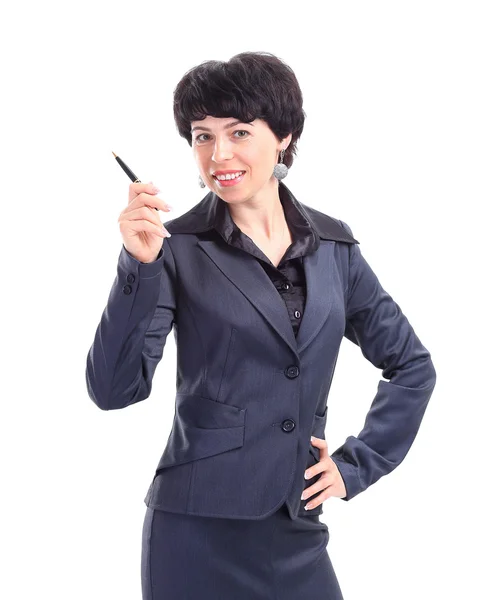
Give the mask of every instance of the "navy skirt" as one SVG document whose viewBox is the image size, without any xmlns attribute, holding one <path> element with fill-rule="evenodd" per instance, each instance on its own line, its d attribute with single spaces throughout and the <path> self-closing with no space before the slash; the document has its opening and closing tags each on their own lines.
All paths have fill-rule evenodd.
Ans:
<svg viewBox="0 0 478 600">
<path fill-rule="evenodd" d="M 341 590 L 326 548 L 329 538 L 328 527 L 315 515 L 300 517 L 293 521 L 290 517 L 287 507 L 284 503 L 279 510 L 262 520 L 231 519 L 185 515 L 147 507 L 142 535 L 141 576 L 143 600 L 295 600 L 302 598 L 309 600 L 343 600 Z"/>
</svg>

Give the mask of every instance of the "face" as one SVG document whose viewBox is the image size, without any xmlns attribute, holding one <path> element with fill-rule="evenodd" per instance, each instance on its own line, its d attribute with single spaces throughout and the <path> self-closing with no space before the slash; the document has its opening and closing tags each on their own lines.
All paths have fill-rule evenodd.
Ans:
<svg viewBox="0 0 478 600">
<path fill-rule="evenodd" d="M 256 119 L 250 123 L 239 122 L 235 117 L 221 118 L 208 116 L 204 120 L 191 122 L 193 153 L 202 179 L 209 188 L 226 201 L 241 200 L 253 197 L 260 192 L 272 186 L 277 186 L 278 181 L 273 175 L 273 169 L 278 160 L 280 150 L 287 147 L 292 137 L 292 133 L 280 142 L 264 120 Z M 214 178 L 213 173 L 220 171 L 246 171 L 239 179 L 221 182 Z"/>
</svg>

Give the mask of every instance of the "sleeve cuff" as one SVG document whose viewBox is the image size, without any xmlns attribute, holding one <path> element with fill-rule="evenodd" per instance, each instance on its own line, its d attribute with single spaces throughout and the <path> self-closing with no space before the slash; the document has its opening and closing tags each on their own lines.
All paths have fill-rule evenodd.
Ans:
<svg viewBox="0 0 478 600">
<path fill-rule="evenodd" d="M 138 272 L 140 279 L 156 277 L 161 274 L 164 266 L 164 241 L 156 260 L 150 263 L 143 263 L 139 261 L 129 253 L 123 243 L 119 258 L 119 263 L 122 269 L 126 272 Z"/>
<path fill-rule="evenodd" d="M 332 455 L 330 457 L 335 463 L 344 481 L 346 489 L 346 496 L 340 498 L 341 500 L 348 501 L 357 495 L 363 490 L 358 475 L 357 468 L 347 462 Z"/>
</svg>

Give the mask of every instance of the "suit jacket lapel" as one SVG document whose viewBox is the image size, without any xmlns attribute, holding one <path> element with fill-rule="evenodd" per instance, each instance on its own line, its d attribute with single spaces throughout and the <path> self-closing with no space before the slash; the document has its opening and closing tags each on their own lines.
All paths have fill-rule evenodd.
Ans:
<svg viewBox="0 0 478 600">
<path fill-rule="evenodd" d="M 213 241 L 198 240 L 197 244 L 202 249 L 229 280 L 233 284 L 246 296 L 251 303 L 277 332 L 288 345 L 296 352 L 297 346 L 295 337 L 285 305 L 272 282 L 255 257 L 247 253 L 239 251 L 233 251 L 228 247 L 220 245 Z"/>
<path fill-rule="evenodd" d="M 297 350 L 300 355 L 319 333 L 330 313 L 332 300 L 332 261 L 334 246 L 334 241 L 321 240 L 318 249 L 313 253 L 305 256 L 303 261 L 306 283 L 306 298 L 302 320 L 297 336 Z"/>
<path fill-rule="evenodd" d="M 254 256 L 231 247 L 226 243 L 220 244 L 210 239 L 198 239 L 197 244 L 231 283 L 244 295 L 296 354 L 300 354 L 313 340 L 319 333 L 326 321 L 331 309 L 333 295 L 332 282 L 334 242 L 359 243 L 342 226 L 338 220 L 298 202 L 288 188 L 280 181 L 281 193 L 287 193 L 303 216 L 306 229 L 311 225 L 319 242 L 318 248 L 312 253 L 305 255 L 303 259 L 306 283 L 306 300 L 301 324 L 296 338 L 283 300 L 265 271 Z M 211 191 L 195 206 L 183 215 L 163 224 L 172 234 L 177 233 L 199 234 L 213 229 L 220 199 Z"/>
<path fill-rule="evenodd" d="M 295 353 L 299 353 L 308 346 L 324 324 L 330 311 L 332 295 L 331 284 L 331 261 L 334 243 L 329 241 L 321 241 L 317 250 L 313 253 L 304 257 L 304 266 L 306 281 L 306 301 L 301 323 L 296 339 L 285 304 L 268 276 L 255 257 L 246 253 L 232 252 L 230 248 L 220 245 L 213 241 L 198 240 L 197 244 L 204 251 L 230 282 L 240 290 Z"/>
</svg>

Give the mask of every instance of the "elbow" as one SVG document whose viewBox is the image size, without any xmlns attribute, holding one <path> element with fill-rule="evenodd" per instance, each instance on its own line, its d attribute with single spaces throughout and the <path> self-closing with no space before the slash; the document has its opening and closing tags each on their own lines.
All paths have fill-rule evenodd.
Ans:
<svg viewBox="0 0 478 600">
<path fill-rule="evenodd" d="M 86 364 L 84 373 L 87 391 L 89 397 L 96 406 L 102 410 L 108 410 L 108 396 L 107 385 L 105 385 L 105 381 L 106 377 L 104 371 L 104 367 L 97 358 L 97 354 L 95 354 L 94 349 L 99 347 L 93 344 L 88 353 L 86 360 Z"/>
<path fill-rule="evenodd" d="M 436 384 L 436 380 L 437 376 L 435 367 L 432 360 L 429 352 L 427 350 L 427 356 L 425 360 L 421 360 L 413 367 L 412 372 L 413 370 L 412 376 L 416 383 L 415 387 L 419 389 L 428 390 L 430 395 Z"/>
<path fill-rule="evenodd" d="M 437 376 L 435 367 L 432 360 L 430 355 L 428 362 L 426 374 L 426 379 L 427 387 L 428 387 L 432 390 L 433 390 L 436 384 L 436 382 Z"/>
<path fill-rule="evenodd" d="M 121 409 L 126 407 L 139 401 L 140 397 L 138 395 L 132 396 L 115 396 L 110 393 L 102 392 L 97 389 L 93 389 L 88 379 L 87 380 L 87 388 L 89 397 L 98 408 L 103 411 L 108 411 Z"/>
<path fill-rule="evenodd" d="M 122 398 L 112 398 L 109 396 L 96 393 L 93 393 L 89 387 L 88 389 L 88 394 L 93 402 L 100 410 L 104 411 L 108 411 L 121 409 L 135 403 L 136 401 L 135 399 L 131 400 L 125 400 Z"/>
<path fill-rule="evenodd" d="M 109 406 L 108 399 L 107 395 L 102 393 L 98 390 L 93 388 L 91 381 L 87 372 L 86 377 L 87 393 L 90 398 L 95 405 L 102 410 L 106 411 L 109 410 Z"/>
<path fill-rule="evenodd" d="M 91 385 L 91 381 L 87 374 L 87 389 L 89 397 L 100 410 L 104 411 L 119 410 L 139 402 L 149 397 L 150 389 L 141 385 L 137 386 L 133 389 L 123 390 L 122 393 L 114 393 L 114 388 L 109 387 L 108 389 L 100 390 L 98 388 Z"/>
<path fill-rule="evenodd" d="M 98 408 L 104 411 L 117 410 L 122 409 L 146 399 L 150 396 L 152 385 L 152 373 L 149 377 L 144 371 L 144 368 L 139 370 L 136 376 L 131 379 L 131 373 L 122 373 L 121 369 L 116 370 L 119 377 L 110 376 L 111 372 L 101 368 L 98 364 L 90 360 L 90 355 L 88 355 L 85 373 L 87 391 L 90 398 Z"/>
<path fill-rule="evenodd" d="M 433 390 L 435 386 L 437 376 L 435 367 L 432 360 L 429 352 L 427 350 L 427 355 L 426 360 L 420 361 L 418 370 L 415 376 L 419 383 L 418 387 L 421 389 L 428 390 L 430 394 Z"/>
<path fill-rule="evenodd" d="M 382 373 L 385 379 L 389 379 L 393 383 L 404 387 L 413 388 L 421 390 L 427 390 L 431 393 L 435 387 L 437 374 L 429 352 L 422 347 L 420 353 L 407 361 L 393 367 L 389 369 L 385 369 Z"/>
<path fill-rule="evenodd" d="M 88 395 L 94 404 L 100 409 L 105 411 L 110 410 L 110 398 L 109 386 L 104 385 L 104 378 L 96 376 L 94 366 L 88 355 L 86 365 L 85 374 L 86 386 Z"/>
</svg>

